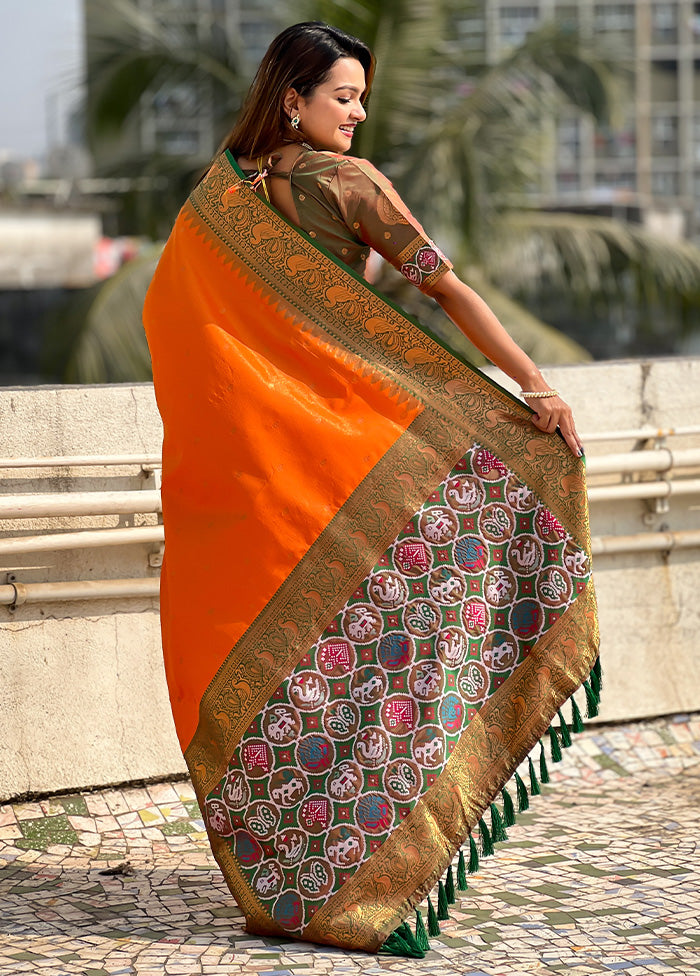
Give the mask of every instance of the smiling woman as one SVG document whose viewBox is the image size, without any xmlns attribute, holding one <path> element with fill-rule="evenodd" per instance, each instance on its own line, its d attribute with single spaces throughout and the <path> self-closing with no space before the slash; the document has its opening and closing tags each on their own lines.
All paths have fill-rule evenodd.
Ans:
<svg viewBox="0 0 700 976">
<path fill-rule="evenodd" d="M 477 295 L 465 286 L 387 180 L 369 162 L 346 155 L 356 125 L 362 121 L 375 63 L 364 43 L 323 24 L 297 24 L 270 45 L 233 133 L 179 215 L 149 290 L 144 313 L 164 431 L 162 496 L 166 549 L 160 585 L 163 643 L 173 714 L 216 857 L 253 933 L 422 957 L 427 944 L 422 918 L 414 936 L 403 920 L 434 886 L 466 839 L 476 866 L 476 834 L 486 854 L 505 832 L 494 798 L 546 732 L 555 762 L 570 739 L 569 724 L 549 725 L 563 703 L 585 680 L 589 713 L 596 712 L 599 678 L 583 464 L 571 413 Z M 537 413 L 446 350 L 362 277 L 372 247 L 442 306 L 482 350 L 525 386 Z M 516 777 L 519 808 L 529 804 L 525 783 Z M 199 584 L 197 606 L 190 604 L 193 571 Z M 504 817 L 513 817 L 511 796 L 503 791 Z M 452 890 L 451 867 L 438 906 Z M 572 703 L 572 728 L 580 728 L 580 713 Z M 532 762 L 530 792 L 540 793 Z M 491 832 L 481 816 L 490 809 Z"/>
</svg>

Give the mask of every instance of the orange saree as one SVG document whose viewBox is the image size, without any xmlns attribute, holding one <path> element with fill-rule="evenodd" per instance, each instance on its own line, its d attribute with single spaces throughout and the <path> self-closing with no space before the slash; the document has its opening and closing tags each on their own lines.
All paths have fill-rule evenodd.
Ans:
<svg viewBox="0 0 700 976">
<path fill-rule="evenodd" d="M 581 722 L 578 706 L 550 724 L 583 681 L 590 715 L 596 709 L 600 678 L 583 466 L 558 437 L 538 433 L 525 406 L 448 351 L 307 234 L 292 226 L 255 192 L 226 153 L 190 197 L 175 224 L 147 297 L 144 314 L 164 432 L 162 486 L 166 549 L 161 581 L 161 617 L 166 670 L 174 718 L 217 861 L 253 932 L 367 950 L 422 955 L 426 933 L 412 934 L 402 922 L 438 881 L 466 841 L 476 864 L 478 839 L 487 854 L 515 813 L 505 784 L 545 735 L 555 760 Z M 430 275 L 434 264 L 419 240 L 415 254 L 403 254 L 410 275 Z M 529 802 L 525 782 L 515 775 L 519 808 Z M 530 761 L 530 793 L 540 789 Z"/>
</svg>

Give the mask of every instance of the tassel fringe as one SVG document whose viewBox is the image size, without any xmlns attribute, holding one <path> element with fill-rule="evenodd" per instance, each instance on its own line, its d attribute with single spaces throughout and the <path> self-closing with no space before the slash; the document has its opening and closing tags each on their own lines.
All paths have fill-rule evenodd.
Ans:
<svg viewBox="0 0 700 976">
<path fill-rule="evenodd" d="M 506 828 L 511 827 L 515 825 L 515 814 L 513 801 L 505 785 L 501 791 L 503 803 L 503 821 Z"/>
<path fill-rule="evenodd" d="M 470 851 L 470 855 L 468 869 L 468 874 L 473 874 L 479 872 L 479 857 L 477 847 L 472 833 L 469 834 Z"/>
<path fill-rule="evenodd" d="M 518 804 L 518 812 L 523 812 L 529 810 L 529 798 L 525 784 L 518 772 L 516 770 L 515 775 Z"/>
<path fill-rule="evenodd" d="M 457 886 L 460 891 L 466 891 L 468 888 L 465 858 L 463 849 L 460 848 L 457 872 Z"/>
<path fill-rule="evenodd" d="M 550 741 L 551 758 L 553 763 L 559 763 L 562 759 L 562 754 L 558 736 L 554 727 L 550 726 L 548 730 Z"/>
<path fill-rule="evenodd" d="M 550 782 L 549 772 L 547 767 L 544 749 L 544 745 L 541 741 L 540 746 L 539 767 L 540 765 L 540 780 L 542 784 L 546 784 Z"/>
<path fill-rule="evenodd" d="M 440 927 L 435 910 L 429 896 L 427 900 L 428 906 L 428 935 L 431 937 L 435 937 L 440 935 Z"/>
<path fill-rule="evenodd" d="M 494 854 L 494 849 L 492 839 L 487 826 L 482 817 L 479 821 L 479 827 L 481 839 L 481 853 L 484 857 L 489 856 Z"/>
<path fill-rule="evenodd" d="M 420 910 L 416 908 L 415 934 L 415 938 L 418 945 L 424 952 L 429 951 L 430 945 L 427 933 Z"/>
<path fill-rule="evenodd" d="M 403 922 L 385 941 L 379 949 L 379 953 L 389 954 L 409 958 L 424 958 L 426 952 L 421 948 L 406 922 Z"/>
<path fill-rule="evenodd" d="M 569 748 L 572 744 L 572 742 L 569 728 L 563 715 L 560 708 L 558 714 L 560 721 L 559 736 L 560 734 L 561 742 L 563 748 Z"/>
<path fill-rule="evenodd" d="M 491 834 L 492 842 L 495 843 L 505 841 L 508 839 L 504 824 L 500 813 L 494 802 L 490 804 L 491 826 Z"/>
<path fill-rule="evenodd" d="M 448 906 L 456 903 L 455 891 L 453 874 L 452 865 L 449 865 L 447 871 L 445 883 L 445 891 L 447 904 Z"/>
</svg>

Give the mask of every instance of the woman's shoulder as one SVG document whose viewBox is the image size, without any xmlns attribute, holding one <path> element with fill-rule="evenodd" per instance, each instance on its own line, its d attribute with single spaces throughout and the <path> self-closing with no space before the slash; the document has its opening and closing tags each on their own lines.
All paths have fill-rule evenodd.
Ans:
<svg viewBox="0 0 700 976">
<path fill-rule="evenodd" d="M 361 175 L 373 180 L 384 179 L 381 173 L 366 159 L 337 153 L 327 150 L 316 150 L 305 146 L 294 167 L 294 171 L 301 171 L 310 174 L 319 174 L 328 173 L 334 175 L 338 172 L 342 172 L 344 176 Z"/>
</svg>

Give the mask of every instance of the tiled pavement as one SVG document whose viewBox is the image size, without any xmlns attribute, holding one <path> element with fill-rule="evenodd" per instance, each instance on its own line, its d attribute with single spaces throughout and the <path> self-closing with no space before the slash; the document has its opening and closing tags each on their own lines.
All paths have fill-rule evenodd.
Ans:
<svg viewBox="0 0 700 976">
<path fill-rule="evenodd" d="M 0 807 L 0 973 L 95 976 L 257 973 L 261 976 L 398 973 L 449 976 L 517 976 L 521 974 L 676 973 L 700 973 L 700 716 L 589 731 L 580 734 L 553 772 L 551 784 L 509 832 L 510 837 L 471 879 L 425 959 L 418 961 L 348 952 L 249 936 L 211 856 L 190 784 L 170 783 L 69 796 Z"/>
</svg>

